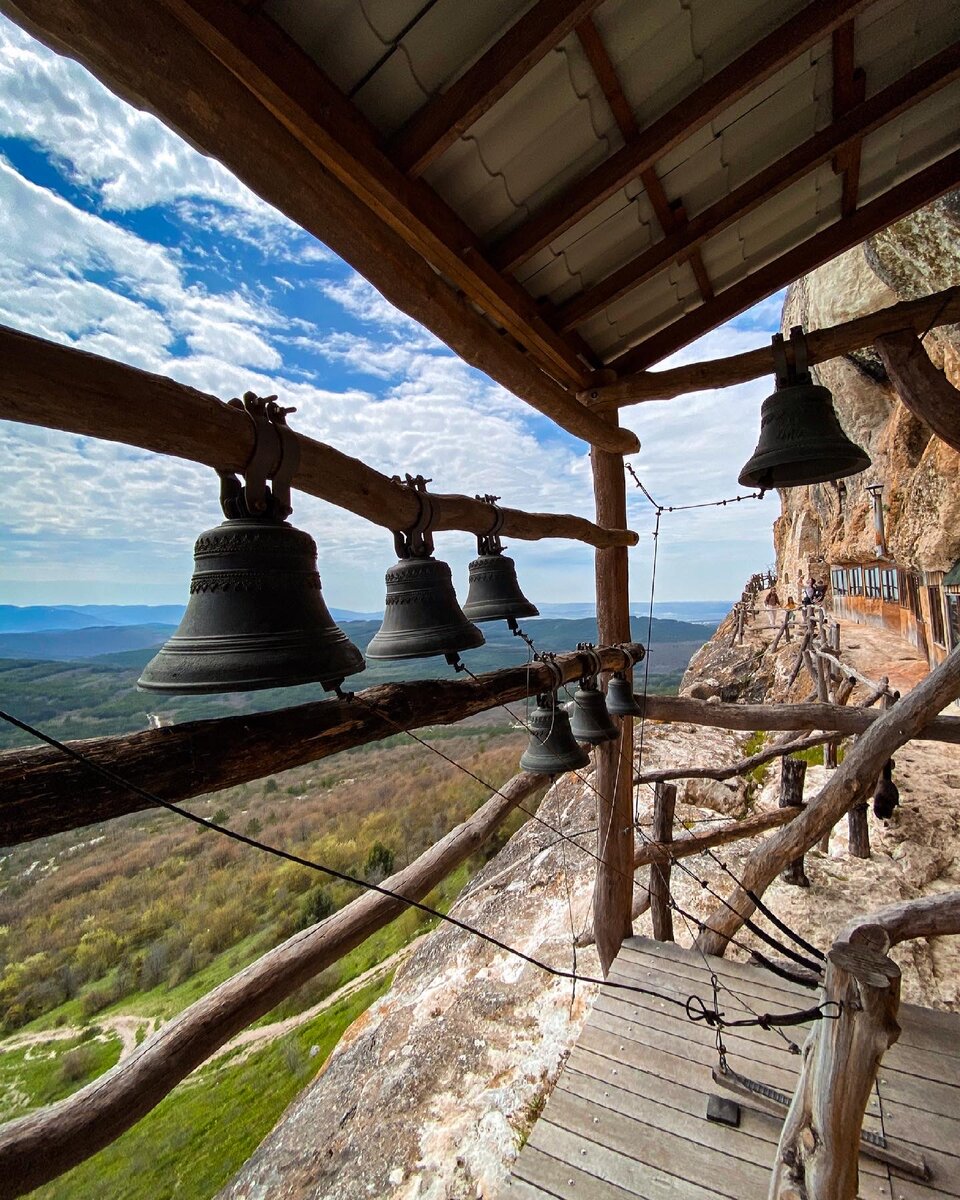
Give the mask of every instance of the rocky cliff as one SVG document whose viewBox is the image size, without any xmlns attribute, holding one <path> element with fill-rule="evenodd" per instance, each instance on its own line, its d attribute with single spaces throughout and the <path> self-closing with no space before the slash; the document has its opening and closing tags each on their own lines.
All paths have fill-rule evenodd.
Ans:
<svg viewBox="0 0 960 1200">
<path fill-rule="evenodd" d="M 922 570 L 948 570 L 960 555 L 960 488 L 956 487 L 960 458 L 900 403 L 876 350 L 867 348 L 814 367 L 815 378 L 831 390 L 845 432 L 869 453 L 873 465 L 861 475 L 846 479 L 845 499 L 834 484 L 827 483 L 780 493 L 782 512 L 774 527 L 779 573 L 793 584 L 815 561 L 868 561 L 874 554 L 872 503 L 865 485 L 882 482 L 887 540 L 891 557 L 900 564 Z M 900 300 L 917 298 L 960 283 L 960 192 L 954 192 L 799 280 L 789 290 L 781 322 L 785 333 L 796 323 L 811 331 L 882 309 Z M 923 341 L 927 352 L 955 386 L 960 386 L 960 326 L 933 329 Z"/>
</svg>

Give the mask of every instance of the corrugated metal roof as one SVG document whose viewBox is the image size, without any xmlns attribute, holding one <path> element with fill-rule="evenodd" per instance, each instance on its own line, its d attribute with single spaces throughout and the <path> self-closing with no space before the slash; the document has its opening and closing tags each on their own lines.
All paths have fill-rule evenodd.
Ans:
<svg viewBox="0 0 960 1200">
<path fill-rule="evenodd" d="M 494 243 L 589 173 L 623 145 L 623 138 L 575 32 L 544 57 L 428 167 L 423 177 L 483 241 Z M 446 90 L 532 6 L 507 0 L 268 0 L 264 9 L 294 37 L 388 139 L 430 99 Z M 592 17 L 642 130 L 806 5 L 800 0 L 604 0 Z M 695 216 L 833 121 L 832 44 L 828 36 L 683 139 L 655 163 L 666 197 Z M 649 198 L 635 178 L 517 268 L 516 277 L 535 298 L 561 304 L 602 279 L 664 236 Z M 716 293 L 839 220 L 843 179 L 827 163 L 705 242 L 701 257 Z M 868 98 L 960 37 L 960 4 L 955 0 L 876 0 L 855 19 L 855 62 L 865 73 Z M 960 145 L 960 85 L 953 84 L 865 138 L 862 147 L 859 199 L 862 205 Z M 609 360 L 694 308 L 701 300 L 689 264 L 672 264 L 577 327 L 599 358 Z"/>
</svg>

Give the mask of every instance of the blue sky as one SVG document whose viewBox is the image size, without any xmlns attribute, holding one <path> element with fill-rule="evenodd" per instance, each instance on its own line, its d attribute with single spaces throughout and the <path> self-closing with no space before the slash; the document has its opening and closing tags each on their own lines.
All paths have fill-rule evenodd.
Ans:
<svg viewBox="0 0 960 1200">
<path fill-rule="evenodd" d="M 57 56 L 0 16 L 0 323 L 175 378 L 225 399 L 251 389 L 297 407 L 292 426 L 360 458 L 386 473 L 422 472 L 438 491 L 499 494 L 512 507 L 593 515 L 588 449 L 459 360 L 441 342 L 394 308 L 329 250 L 261 201 L 216 162 L 199 154 L 154 118 L 117 99 L 76 63 Z M 185 602 L 195 535 L 220 520 L 217 477 L 205 467 L 98 441 L 0 421 L 0 604 Z M 630 461 L 661 504 L 679 505 L 734 496 L 739 468 L 755 447 L 760 403 L 773 381 L 763 381 L 625 410 L 624 422 L 639 434 L 643 450 Z M 662 600 L 721 598 L 738 594 L 747 575 L 772 561 L 771 527 L 779 508 L 775 499 L 662 517 L 656 597 Z M 317 539 L 325 595 L 337 607 L 370 610 L 382 606 L 383 572 L 394 560 L 390 533 L 297 492 L 293 520 Z M 512 543 L 524 591 L 537 601 L 592 600 L 592 551 L 566 542 Z M 782 295 L 774 297 L 669 359 L 669 365 L 761 346 L 778 327 Z M 631 558 L 631 596 L 648 596 L 654 513 L 631 486 L 629 521 L 642 537 Z M 462 580 L 476 544 L 467 534 L 443 533 L 436 548 Z"/>
</svg>

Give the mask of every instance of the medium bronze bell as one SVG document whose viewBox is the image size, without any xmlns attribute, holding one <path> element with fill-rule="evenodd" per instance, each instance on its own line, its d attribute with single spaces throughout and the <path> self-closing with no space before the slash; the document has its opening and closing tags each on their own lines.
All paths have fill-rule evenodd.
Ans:
<svg viewBox="0 0 960 1200">
<path fill-rule="evenodd" d="M 638 717 L 643 716 L 643 710 L 636 701 L 632 685 L 621 673 L 617 672 L 610 679 L 606 694 L 606 707 L 609 714 L 613 716 L 628 717 Z"/>
<path fill-rule="evenodd" d="M 834 480 L 863 471 L 871 464 L 868 455 L 846 436 L 836 415 L 829 390 L 813 383 L 806 369 L 806 347 L 800 327 L 795 327 L 790 335 L 795 361 L 788 366 L 782 335 L 774 336 L 774 355 L 777 366 L 777 389 L 762 405 L 760 437 L 755 451 L 739 475 L 739 484 L 764 489 L 793 487 Z"/>
<path fill-rule="evenodd" d="M 602 692 L 596 687 L 595 680 L 582 680 L 575 692 L 571 706 L 571 730 L 574 738 L 579 742 L 597 744 L 618 738 L 620 732 L 611 719 Z"/>
<path fill-rule="evenodd" d="M 317 682 L 330 690 L 365 667 L 361 653 L 334 622 L 324 602 L 316 566 L 316 544 L 308 534 L 272 517 L 230 519 L 200 535 L 195 546 L 195 565 L 187 607 L 177 631 L 146 666 L 137 686 L 143 689 L 175 693 L 208 693 L 259 689 Z"/>
<path fill-rule="evenodd" d="M 401 558 L 386 574 L 385 616 L 381 627 L 367 647 L 366 658 L 375 660 L 420 658 L 441 655 L 455 656 L 461 651 L 481 646 L 485 640 L 482 632 L 468 620 L 458 602 L 452 582 L 451 570 L 447 564 L 432 557 Z"/>
<path fill-rule="evenodd" d="M 539 610 L 525 597 L 520 589 L 513 560 L 501 553 L 483 554 L 469 564 L 469 591 L 462 611 L 471 621 L 480 622 L 500 620 L 515 621 L 520 618 L 539 616 Z"/>
<path fill-rule="evenodd" d="M 538 706 L 529 717 L 528 726 L 530 734 L 528 745 L 520 760 L 520 768 L 528 772 L 550 775 L 557 775 L 589 765 L 589 755 L 577 742 L 572 734 L 569 716 L 562 706 L 558 704 L 555 692 L 538 696 Z"/>
</svg>

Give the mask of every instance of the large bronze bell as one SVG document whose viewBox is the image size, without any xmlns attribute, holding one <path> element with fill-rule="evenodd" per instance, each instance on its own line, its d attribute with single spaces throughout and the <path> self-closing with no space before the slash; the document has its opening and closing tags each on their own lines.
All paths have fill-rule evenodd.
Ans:
<svg viewBox="0 0 960 1200">
<path fill-rule="evenodd" d="M 571 709 L 571 730 L 574 738 L 579 742 L 597 744 L 618 738 L 621 733 L 611 719 L 602 693 L 596 685 L 595 679 L 584 679 L 574 693 Z"/>
<path fill-rule="evenodd" d="M 610 715 L 624 717 L 643 717 L 643 710 L 636 701 L 631 681 L 627 680 L 622 673 L 617 672 L 610 679 L 606 694 L 606 709 Z"/>
<path fill-rule="evenodd" d="M 762 405 L 760 437 L 755 451 L 739 475 L 739 484 L 763 489 L 793 487 L 834 480 L 863 471 L 870 463 L 869 456 L 846 436 L 836 415 L 829 390 L 813 383 L 806 367 L 806 347 L 800 327 L 795 327 L 790 335 L 795 359 L 788 366 L 782 335 L 774 335 L 774 355 L 777 366 L 777 389 Z"/>
<path fill-rule="evenodd" d="M 521 769 L 529 772 L 550 775 L 557 775 L 589 765 L 589 755 L 577 742 L 572 734 L 569 716 L 558 702 L 555 693 L 538 696 L 538 705 L 527 722 L 530 735 L 528 745 L 520 760 Z"/>
<path fill-rule="evenodd" d="M 376 660 L 410 659 L 444 655 L 453 663 L 461 651 L 481 646 L 485 640 L 481 631 L 467 619 L 459 605 L 453 585 L 451 570 L 447 564 L 432 557 L 434 547 L 429 528 L 432 514 L 432 505 L 421 476 L 408 478 L 408 484 L 416 488 L 421 501 L 421 513 L 417 524 L 410 533 L 398 532 L 394 535 L 399 561 L 386 572 L 385 614 L 381 627 L 366 648 L 366 658 Z"/>
<path fill-rule="evenodd" d="M 200 535 L 195 546 L 195 565 L 187 607 L 177 631 L 146 666 L 137 685 L 143 689 L 176 693 L 206 693 L 258 689 L 320 681 L 326 689 L 338 686 L 345 677 L 364 670 L 363 655 L 334 622 L 323 600 L 316 564 L 316 546 L 310 535 L 283 522 L 267 518 L 231 519 Z"/>
<path fill-rule="evenodd" d="M 234 472 L 221 471 L 221 504 L 226 521 L 197 538 L 189 601 L 177 631 L 146 666 L 137 684 L 142 689 L 173 693 L 208 693 L 258 689 L 316 682 L 329 689 L 338 688 L 345 677 L 365 669 L 362 654 L 333 621 L 322 597 L 313 538 L 285 522 L 291 512 L 290 485 L 299 460 L 298 441 L 286 425 L 286 412 L 273 397 L 262 398 L 250 393 L 228 404 L 245 411 L 254 424 L 255 443 L 242 486 Z"/>
</svg>

